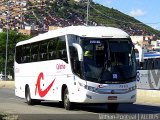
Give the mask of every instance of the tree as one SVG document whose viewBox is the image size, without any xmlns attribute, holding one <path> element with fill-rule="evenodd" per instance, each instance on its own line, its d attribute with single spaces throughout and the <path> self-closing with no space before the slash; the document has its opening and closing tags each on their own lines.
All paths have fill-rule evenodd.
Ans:
<svg viewBox="0 0 160 120">
<path fill-rule="evenodd" d="M 9 31 L 8 44 L 8 58 L 7 62 L 8 60 L 7 65 L 7 74 L 9 74 L 13 76 L 14 70 L 13 72 L 14 59 L 15 47 L 16 43 L 20 41 L 25 40 L 31 37 L 31 36 L 20 34 L 22 33 L 18 33 L 15 31 Z M 5 62 L 6 56 L 6 44 L 7 34 L 6 32 L 2 32 L 1 34 L 0 32 L 0 72 L 4 73 Z"/>
</svg>

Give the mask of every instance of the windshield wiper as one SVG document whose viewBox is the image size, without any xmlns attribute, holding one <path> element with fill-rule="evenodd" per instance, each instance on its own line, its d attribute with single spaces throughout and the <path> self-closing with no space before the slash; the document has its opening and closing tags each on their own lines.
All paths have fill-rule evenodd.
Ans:
<svg viewBox="0 0 160 120">
<path fill-rule="evenodd" d="M 101 80 L 102 75 L 103 77 L 104 72 L 108 66 L 107 63 L 108 65 L 108 61 L 107 59 L 104 63 L 102 70 L 98 78 L 98 82 L 102 81 Z"/>
</svg>

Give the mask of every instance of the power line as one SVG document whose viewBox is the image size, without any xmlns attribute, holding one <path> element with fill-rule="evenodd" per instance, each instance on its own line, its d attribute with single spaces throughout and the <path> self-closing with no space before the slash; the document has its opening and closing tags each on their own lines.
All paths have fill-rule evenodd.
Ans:
<svg viewBox="0 0 160 120">
<path fill-rule="evenodd" d="M 154 23 L 143 23 L 146 24 L 160 24 L 160 22 L 156 22 Z"/>
<path fill-rule="evenodd" d="M 125 23 L 134 24 L 140 25 L 145 24 L 160 24 L 160 22 L 150 23 L 140 23 L 128 22 L 120 20 L 117 19 L 107 15 L 103 13 L 97 9 L 95 8 L 91 5 L 89 6 L 94 9 L 96 11 L 102 15 L 106 17 L 114 20 L 117 21 Z"/>
<path fill-rule="evenodd" d="M 92 8 L 99 13 L 104 16 L 114 20 L 117 21 L 125 23 L 133 24 L 137 24 L 135 23 L 131 22 L 128 22 L 120 20 L 117 19 L 107 15 L 98 10 L 92 6 L 90 4 L 91 8 Z M 138 24 L 143 24 L 141 23 L 137 23 Z"/>
</svg>

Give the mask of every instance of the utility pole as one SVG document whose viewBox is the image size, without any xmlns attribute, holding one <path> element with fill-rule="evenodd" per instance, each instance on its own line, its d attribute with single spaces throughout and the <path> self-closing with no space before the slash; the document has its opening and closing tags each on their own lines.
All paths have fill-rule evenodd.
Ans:
<svg viewBox="0 0 160 120">
<path fill-rule="evenodd" d="M 10 15 L 9 6 L 9 1 L 7 1 L 7 17 L 6 15 L 7 21 L 7 27 L 6 27 L 7 29 L 6 33 L 7 32 L 6 45 L 6 52 L 5 57 L 6 55 L 5 64 L 5 80 L 7 80 L 7 69 L 8 55 L 8 44 L 9 30 L 9 13 Z"/>
<path fill-rule="evenodd" d="M 87 3 L 87 15 L 86 22 L 86 26 L 88 26 L 89 16 L 89 10 L 90 0 L 88 0 Z"/>
<path fill-rule="evenodd" d="M 20 19 L 21 21 L 20 28 L 23 29 L 23 19 L 22 6 L 22 2 L 20 5 Z"/>
</svg>

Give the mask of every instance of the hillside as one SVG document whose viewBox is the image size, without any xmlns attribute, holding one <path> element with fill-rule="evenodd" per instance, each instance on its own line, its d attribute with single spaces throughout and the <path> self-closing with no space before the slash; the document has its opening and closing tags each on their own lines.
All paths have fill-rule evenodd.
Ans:
<svg viewBox="0 0 160 120">
<path fill-rule="evenodd" d="M 33 26 L 38 30 L 43 31 L 47 31 L 49 28 L 49 26 L 59 27 L 63 27 L 73 25 L 85 25 L 86 23 L 86 17 L 87 3 L 85 2 L 75 2 L 75 0 L 41 0 L 37 1 L 31 0 L 22 0 L 26 2 L 24 3 L 17 4 L 13 2 L 12 1 L 13 11 L 16 7 L 15 13 L 11 13 L 15 16 L 9 18 L 12 18 L 9 24 L 13 27 L 16 28 L 24 28 L 24 26 Z M 112 8 L 108 8 L 104 6 L 92 2 L 90 3 L 89 16 L 89 25 L 100 25 L 111 26 L 120 28 L 124 30 L 131 35 L 151 35 L 155 34 L 156 36 L 160 37 L 160 31 L 154 30 L 154 29 L 127 15 L 119 11 Z M 4 18 L 0 23 L 0 25 L 5 26 L 6 22 Z M 80 1 L 84 1 L 86 0 L 82 0 Z M 17 17 L 17 13 L 19 13 L 18 15 Z"/>
<path fill-rule="evenodd" d="M 62 27 L 72 25 L 84 25 L 86 22 L 86 6 L 87 6 L 85 2 L 75 2 L 72 0 L 55 0 L 53 1 L 46 1 L 42 4 L 40 4 L 44 6 L 38 7 L 34 7 L 28 14 L 25 14 L 25 18 L 26 22 L 30 24 L 33 23 L 37 24 L 41 27 L 43 28 L 47 26 L 58 26 Z M 97 4 L 93 2 L 90 3 L 89 20 L 89 25 L 99 25 L 112 26 L 124 29 L 127 32 L 131 35 L 151 35 L 156 34 L 154 35 L 160 36 L 160 32 L 146 25 L 135 19 L 134 18 L 124 14 L 117 10 L 108 8 L 98 4 Z M 35 6 L 38 4 L 29 2 L 30 6 Z"/>
</svg>

